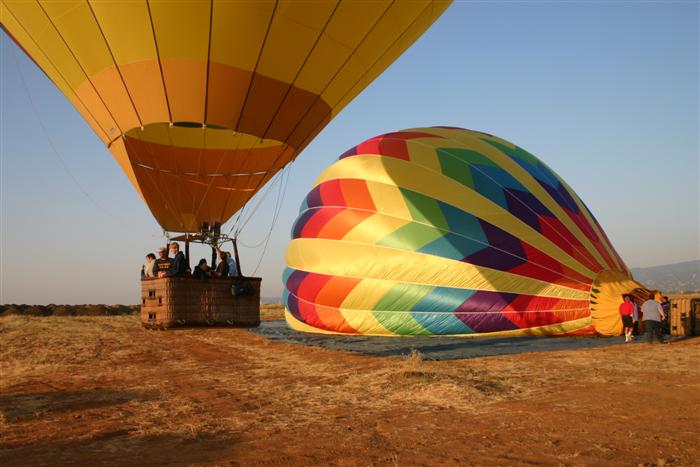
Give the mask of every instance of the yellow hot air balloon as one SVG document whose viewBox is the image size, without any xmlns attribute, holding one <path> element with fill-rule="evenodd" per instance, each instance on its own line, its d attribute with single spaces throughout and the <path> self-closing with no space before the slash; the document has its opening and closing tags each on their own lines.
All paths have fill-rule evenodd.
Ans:
<svg viewBox="0 0 700 467">
<path fill-rule="evenodd" d="M 39 66 L 75 106 L 110 150 L 163 229 L 178 232 L 198 232 L 204 224 L 222 224 L 241 208 L 271 177 L 292 160 L 324 127 L 351 100 L 408 48 L 446 9 L 450 1 L 436 0 L 385 1 L 301 1 L 297 0 L 177 1 L 52 1 L 1 0 L 0 13 L 3 29 Z"/>
</svg>

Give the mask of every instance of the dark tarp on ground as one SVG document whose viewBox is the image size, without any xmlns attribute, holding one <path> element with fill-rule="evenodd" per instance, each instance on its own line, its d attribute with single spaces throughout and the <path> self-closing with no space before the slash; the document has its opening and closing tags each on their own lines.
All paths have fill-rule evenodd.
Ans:
<svg viewBox="0 0 700 467">
<path fill-rule="evenodd" d="M 408 355 L 412 349 L 417 349 L 426 359 L 447 360 L 499 355 L 606 347 L 614 345 L 625 345 L 624 336 L 616 337 L 476 337 L 472 338 L 448 337 L 384 337 L 362 336 L 328 335 L 301 333 L 288 328 L 284 320 L 262 321 L 259 328 L 251 329 L 250 331 L 274 341 L 313 346 L 327 349 L 348 351 L 381 356 Z M 646 336 L 637 336 L 635 343 L 646 342 Z"/>
</svg>

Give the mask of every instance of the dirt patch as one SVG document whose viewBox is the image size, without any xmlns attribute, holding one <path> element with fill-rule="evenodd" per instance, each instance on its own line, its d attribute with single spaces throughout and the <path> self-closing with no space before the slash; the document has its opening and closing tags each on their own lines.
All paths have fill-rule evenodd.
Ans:
<svg viewBox="0 0 700 467">
<path fill-rule="evenodd" d="M 694 465 L 700 456 L 697 440 L 700 433 L 700 339 L 690 339 L 664 346 L 648 344 L 431 362 L 416 351 L 406 357 L 376 357 L 275 342 L 241 329 L 185 329 L 174 331 L 146 331 L 141 328 L 137 316 L 93 317 L 30 317 L 13 315 L 0 317 L 0 464 L 5 465 L 137 465 L 280 465 L 392 465 L 519 464 Z"/>
</svg>

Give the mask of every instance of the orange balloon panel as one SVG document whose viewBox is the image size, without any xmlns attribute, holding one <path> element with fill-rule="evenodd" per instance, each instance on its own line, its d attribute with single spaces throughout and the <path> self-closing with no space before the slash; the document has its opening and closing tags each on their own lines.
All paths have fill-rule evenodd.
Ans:
<svg viewBox="0 0 700 467">
<path fill-rule="evenodd" d="M 296 0 L 263 1 L 131 1 L 90 2 L 82 0 L 46 1 L 1 0 L 0 7 L 3 28 L 64 93 L 109 148 L 164 230 L 187 232 L 199 231 L 202 223 L 223 223 L 231 217 L 276 173 L 291 161 L 327 124 L 346 105 L 400 55 L 440 16 L 451 2 L 440 0 L 323 2 Z"/>
</svg>

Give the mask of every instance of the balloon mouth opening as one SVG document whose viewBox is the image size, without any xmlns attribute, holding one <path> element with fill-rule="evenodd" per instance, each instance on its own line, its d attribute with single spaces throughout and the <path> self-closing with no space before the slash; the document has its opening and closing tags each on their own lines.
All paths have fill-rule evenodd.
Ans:
<svg viewBox="0 0 700 467">
<path fill-rule="evenodd" d="M 128 139 L 158 145 L 192 149 L 233 150 L 263 149 L 278 148 L 283 150 L 290 147 L 287 143 L 271 138 L 261 137 L 251 134 L 234 130 L 224 126 L 199 122 L 180 121 L 176 122 L 162 122 L 152 123 L 130 129 L 123 136 Z"/>
<path fill-rule="evenodd" d="M 297 155 L 295 148 L 283 142 L 197 122 L 157 122 L 129 129 L 123 136 L 124 155 L 134 175 L 135 185 L 141 188 L 144 200 L 163 229 L 170 232 L 199 232 L 203 222 L 223 224 L 243 206 L 271 177 Z"/>
<path fill-rule="evenodd" d="M 590 298 L 590 306 L 592 325 L 598 334 L 606 336 L 620 335 L 622 328 L 619 307 L 624 300 L 622 295 L 642 296 L 648 293 L 648 290 L 626 273 L 612 270 L 602 270 L 596 277 L 591 287 Z"/>
</svg>

